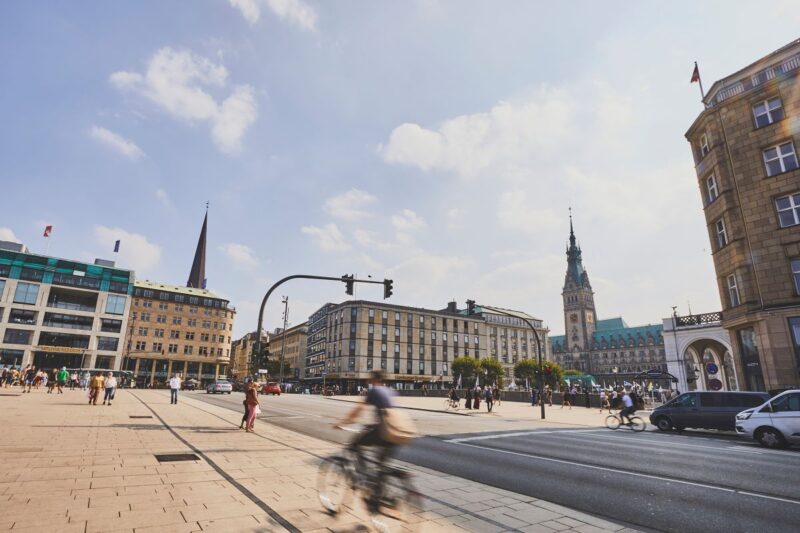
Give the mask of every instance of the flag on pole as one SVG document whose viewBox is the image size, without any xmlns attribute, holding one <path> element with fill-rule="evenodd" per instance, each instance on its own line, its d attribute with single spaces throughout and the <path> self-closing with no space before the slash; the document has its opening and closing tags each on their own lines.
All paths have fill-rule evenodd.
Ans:
<svg viewBox="0 0 800 533">
<path fill-rule="evenodd" d="M 529 380 L 527 376 L 526 377 L 525 385 L 527 391 L 528 390 L 530 389 L 529 383 Z"/>
<path fill-rule="evenodd" d="M 696 61 L 695 64 L 695 68 L 694 68 L 692 76 L 691 75 L 690 83 L 698 82 L 702 82 L 701 81 L 699 70 L 699 68 Z"/>
<path fill-rule="evenodd" d="M 121 242 L 120 240 L 116 240 L 115 242 L 114 249 L 114 253 L 118 253 L 120 248 L 120 244 Z"/>
<path fill-rule="evenodd" d="M 53 226 L 51 225 L 47 225 L 44 230 L 43 236 L 47 238 L 48 237 L 49 237 L 53 229 Z"/>
</svg>

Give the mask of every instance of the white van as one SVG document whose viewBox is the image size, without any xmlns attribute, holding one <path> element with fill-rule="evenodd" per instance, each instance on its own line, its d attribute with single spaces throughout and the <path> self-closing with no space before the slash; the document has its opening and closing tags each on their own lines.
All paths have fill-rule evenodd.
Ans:
<svg viewBox="0 0 800 533">
<path fill-rule="evenodd" d="M 736 430 L 739 435 L 745 436 L 755 439 L 763 446 L 771 448 L 782 448 L 790 444 L 800 444 L 800 390 L 788 390 L 774 397 L 759 407 L 748 409 L 736 415 Z"/>
</svg>

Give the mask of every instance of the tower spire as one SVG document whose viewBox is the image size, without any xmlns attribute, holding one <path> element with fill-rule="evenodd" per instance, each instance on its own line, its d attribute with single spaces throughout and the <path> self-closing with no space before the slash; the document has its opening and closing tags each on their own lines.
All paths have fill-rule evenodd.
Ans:
<svg viewBox="0 0 800 533">
<path fill-rule="evenodd" d="M 206 202 L 206 211 L 191 270 L 187 283 L 187 287 L 200 288 L 205 288 L 206 284 L 205 267 L 207 235 L 208 202 Z"/>
<path fill-rule="evenodd" d="M 569 239 L 570 241 L 570 248 L 574 248 L 576 244 L 576 240 L 573 227 L 572 212 L 571 206 L 570 208 L 569 206 L 569 211 L 570 231 L 570 235 Z"/>
</svg>

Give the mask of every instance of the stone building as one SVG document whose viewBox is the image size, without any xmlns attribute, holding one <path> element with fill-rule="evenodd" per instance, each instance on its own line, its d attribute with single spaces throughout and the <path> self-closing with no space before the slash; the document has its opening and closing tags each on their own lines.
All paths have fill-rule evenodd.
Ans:
<svg viewBox="0 0 800 533">
<path fill-rule="evenodd" d="M 493 358 L 502 363 L 508 383 L 511 379 L 514 364 L 520 359 L 535 358 L 537 351 L 532 332 L 521 318 L 527 318 L 537 328 L 542 344 L 543 356 L 547 356 L 547 330 L 540 320 L 518 311 L 477 307 L 471 315 L 464 309 L 459 310 L 454 301 L 441 311 L 386 303 L 356 300 L 335 304 L 326 304 L 309 318 L 305 379 L 312 383 L 322 381 L 323 372 L 328 383 L 337 383 L 344 389 L 365 385 L 371 369 L 383 369 L 387 374 L 387 382 L 397 388 L 413 388 L 427 382 L 439 387 L 458 378 L 452 375 L 450 364 L 455 357 Z"/>
<path fill-rule="evenodd" d="M 577 244 L 570 216 L 570 236 L 567 251 L 567 269 L 562 295 L 564 314 L 565 336 L 551 336 L 550 341 L 553 360 L 565 369 L 578 370 L 594 376 L 599 384 L 604 381 L 608 384 L 628 380 L 639 373 L 651 370 L 667 371 L 662 324 L 651 324 L 631 327 L 620 317 L 601 320 L 597 318 L 593 291 L 588 274 L 583 266 L 581 249 Z"/>
<path fill-rule="evenodd" d="M 92 264 L 29 253 L 23 244 L 0 242 L 0 342 L 0 366 L 13 366 L 20 368 L 28 364 L 48 370 L 58 367 L 111 369 L 120 370 L 122 362 L 124 332 L 126 328 L 133 287 L 133 272 L 115 267 L 113 262 L 98 259 Z"/>
<path fill-rule="evenodd" d="M 303 323 L 287 329 L 285 333 L 280 329 L 276 329 L 274 333 L 269 335 L 269 356 L 270 360 L 279 361 L 282 353 L 284 360 L 284 381 L 299 381 L 304 372 L 307 350 L 308 327 L 307 323 Z M 270 379 L 277 379 L 277 376 L 271 376 Z"/>
<path fill-rule="evenodd" d="M 238 380 L 244 379 L 251 372 L 250 365 L 251 358 L 256 340 L 256 332 L 251 332 L 232 342 L 231 349 L 231 356 L 230 361 L 232 378 Z M 266 343 L 268 339 L 267 335 L 262 333 L 262 342 Z"/>
<path fill-rule="evenodd" d="M 126 339 L 124 370 L 134 371 L 137 386 L 163 384 L 173 374 L 180 374 L 184 379 L 193 378 L 205 382 L 222 377 L 227 377 L 231 355 L 231 339 L 236 310 L 226 301 L 206 289 L 205 262 L 207 219 L 206 214 L 187 286 L 183 287 L 145 280 L 136 280 L 134 288 Z"/>
<path fill-rule="evenodd" d="M 686 133 L 693 154 L 722 305 L 722 325 L 729 333 L 740 386 L 747 390 L 767 390 L 800 386 L 800 201 L 800 173 L 796 149 L 797 133 L 800 129 L 800 39 L 713 84 L 703 99 L 705 107 Z"/>
</svg>

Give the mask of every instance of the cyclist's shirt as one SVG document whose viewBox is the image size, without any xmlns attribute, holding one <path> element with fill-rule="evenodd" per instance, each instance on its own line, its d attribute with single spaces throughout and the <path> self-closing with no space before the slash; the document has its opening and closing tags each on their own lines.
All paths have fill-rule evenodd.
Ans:
<svg viewBox="0 0 800 533">
<path fill-rule="evenodd" d="M 626 408 L 630 408 L 633 407 L 633 402 L 629 395 L 623 395 L 622 399 L 623 403 Z"/>
<path fill-rule="evenodd" d="M 368 390 L 366 399 L 366 403 L 375 407 L 380 411 L 391 408 L 392 407 L 391 390 L 384 386 L 374 386 Z"/>
</svg>

